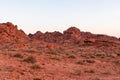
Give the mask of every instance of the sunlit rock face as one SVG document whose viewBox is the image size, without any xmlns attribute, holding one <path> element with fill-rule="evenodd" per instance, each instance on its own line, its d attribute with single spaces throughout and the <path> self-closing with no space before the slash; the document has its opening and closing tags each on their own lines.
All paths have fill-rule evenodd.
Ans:
<svg viewBox="0 0 120 80">
<path fill-rule="evenodd" d="M 6 23 L 0 23 L 0 42 L 23 42 L 29 39 L 29 37 L 21 30 L 19 30 L 17 29 L 17 25 L 13 25 L 12 23 L 8 22 Z"/>
</svg>

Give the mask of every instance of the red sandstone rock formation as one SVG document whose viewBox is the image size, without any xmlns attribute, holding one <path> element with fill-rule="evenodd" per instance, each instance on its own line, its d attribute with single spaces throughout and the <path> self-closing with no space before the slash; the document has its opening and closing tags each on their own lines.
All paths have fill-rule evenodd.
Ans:
<svg viewBox="0 0 120 80">
<path fill-rule="evenodd" d="M 93 34 L 89 32 L 81 32 L 78 28 L 72 27 L 63 32 L 63 34 L 59 32 L 49 32 L 43 33 L 39 31 L 34 34 L 30 34 L 29 37 L 33 39 L 28 40 L 30 39 L 28 37 L 22 30 L 18 30 L 17 27 L 12 24 L 8 22 L 9 23 L 4 23 L 0 24 L 0 80 L 120 80 L 120 42 L 117 38 L 109 36 L 103 35 L 99 35 Z M 84 42 L 84 44 L 80 46 L 79 45 L 83 43 L 81 42 Z M 15 42 L 16 43 L 11 43 L 11 42 Z M 59 44 L 63 44 L 64 45 L 59 45 Z M 67 46 L 62 46 L 65 45 Z"/>
<path fill-rule="evenodd" d="M 70 28 L 63 32 L 63 36 L 64 42 L 65 44 L 67 40 L 68 44 L 77 44 L 81 43 L 82 45 L 83 39 L 81 35 L 81 33 L 79 29 L 75 27 L 70 27 Z"/>
<path fill-rule="evenodd" d="M 103 42 L 107 42 L 105 41 L 110 42 L 114 42 L 119 40 L 115 37 L 105 35 L 97 34 L 93 34 L 89 32 L 81 32 L 78 28 L 74 27 L 70 27 L 70 28 L 63 32 L 63 34 L 59 32 L 54 31 L 56 32 L 49 32 L 43 33 L 39 31 L 34 34 L 29 34 L 29 36 L 30 38 L 39 40 L 51 43 L 65 44 L 66 45 L 76 44 L 79 45 L 77 44 L 81 45 L 79 44 L 93 43 L 98 42 L 96 41 Z"/>
<path fill-rule="evenodd" d="M 12 23 L 8 22 L 6 23 L 0 23 L 0 41 L 1 43 L 6 42 L 23 42 L 29 39 L 29 37 L 21 30 L 19 30 L 17 29 L 17 25 L 13 25 Z"/>
<path fill-rule="evenodd" d="M 62 39 L 62 33 L 56 31 L 54 32 L 49 32 L 43 33 L 39 31 L 34 34 L 29 34 L 29 36 L 30 38 L 39 40 L 52 43 L 60 43 L 60 42 Z"/>
<path fill-rule="evenodd" d="M 65 44 L 71 44 L 80 42 L 82 40 L 81 37 L 81 33 L 79 29 L 74 27 L 72 27 L 63 32 L 63 34 L 59 32 L 55 31 L 56 32 L 47 32 L 43 34 L 44 33 L 39 32 L 39 31 L 34 34 L 29 34 L 29 37 L 33 39 L 34 38 L 38 40 L 42 40 L 43 41 L 52 43 Z"/>
<path fill-rule="evenodd" d="M 63 35 L 64 39 L 68 39 L 66 40 L 70 39 L 74 39 L 74 40 L 82 38 L 81 37 L 81 33 L 79 29 L 74 27 L 72 27 L 70 28 L 65 31 L 64 31 Z"/>
</svg>

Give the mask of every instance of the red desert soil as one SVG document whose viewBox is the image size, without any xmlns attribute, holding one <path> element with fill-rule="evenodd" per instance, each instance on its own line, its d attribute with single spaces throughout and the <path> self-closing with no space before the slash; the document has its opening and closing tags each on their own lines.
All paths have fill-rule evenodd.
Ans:
<svg viewBox="0 0 120 80">
<path fill-rule="evenodd" d="M 11 24 L 13 23 L 8 22 L 6 23 L 1 23 L 0 26 L 0 80 L 120 80 L 120 39 L 115 37 L 104 35 L 97 34 L 93 34 L 89 32 L 83 32 L 78 29 L 79 28 L 73 27 L 72 27 L 63 32 L 63 34 L 59 32 L 55 31 L 56 32 L 49 32 L 43 33 L 39 31 L 34 34 L 32 34 L 26 35 L 22 30 L 18 30 L 16 25 Z"/>
</svg>

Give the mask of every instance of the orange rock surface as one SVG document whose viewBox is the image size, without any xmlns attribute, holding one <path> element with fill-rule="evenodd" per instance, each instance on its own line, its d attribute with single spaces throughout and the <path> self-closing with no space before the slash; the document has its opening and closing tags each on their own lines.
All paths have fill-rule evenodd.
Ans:
<svg viewBox="0 0 120 80">
<path fill-rule="evenodd" d="M 54 32 L 49 32 L 43 33 L 39 31 L 38 30 L 35 34 L 31 34 L 27 35 L 22 30 L 18 30 L 16 26 L 9 22 L 5 23 L 1 23 L 0 26 L 0 80 L 120 80 L 120 41 L 118 38 L 110 36 L 97 34 L 93 34 L 89 32 L 83 32 L 79 30 L 79 29 L 75 27 L 71 27 L 62 33 L 56 31 Z"/>
</svg>

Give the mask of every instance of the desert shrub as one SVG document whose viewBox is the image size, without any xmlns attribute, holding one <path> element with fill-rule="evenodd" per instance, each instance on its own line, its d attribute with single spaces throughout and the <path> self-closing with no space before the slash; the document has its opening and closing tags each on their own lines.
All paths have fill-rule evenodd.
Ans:
<svg viewBox="0 0 120 80">
<path fill-rule="evenodd" d="M 77 58 L 73 55 L 69 55 L 68 58 L 76 59 L 74 58 Z"/>
<path fill-rule="evenodd" d="M 36 53 L 38 51 L 34 50 L 25 50 L 25 52 L 32 53 Z"/>
<path fill-rule="evenodd" d="M 35 80 L 41 80 L 43 79 L 37 78 L 32 79 Z"/>
<path fill-rule="evenodd" d="M 72 74 L 79 76 L 81 75 L 81 70 L 77 70 Z"/>
<path fill-rule="evenodd" d="M 14 67 L 10 66 L 5 66 L 4 69 L 4 71 L 11 72 L 15 71 L 14 70 Z"/>
<path fill-rule="evenodd" d="M 95 73 L 95 70 L 91 69 L 89 70 L 84 71 L 87 73 Z"/>
<path fill-rule="evenodd" d="M 117 56 L 120 56 L 120 53 L 117 53 Z"/>
<path fill-rule="evenodd" d="M 95 63 L 95 61 L 91 59 L 84 60 L 88 63 Z"/>
<path fill-rule="evenodd" d="M 100 52 L 102 53 L 95 53 L 95 56 L 102 58 L 104 58 L 106 56 L 104 52 Z"/>
<path fill-rule="evenodd" d="M 18 58 L 22 58 L 24 57 L 20 54 L 18 53 L 12 56 Z"/>
<path fill-rule="evenodd" d="M 19 73 L 22 75 L 24 75 L 24 72 L 20 71 Z"/>
<path fill-rule="evenodd" d="M 93 55 L 91 55 L 90 58 L 95 58 L 95 56 Z"/>
<path fill-rule="evenodd" d="M 42 68 L 38 65 L 36 64 L 34 65 L 33 65 L 29 68 L 34 69 L 38 69 Z"/>
<path fill-rule="evenodd" d="M 75 63 L 77 64 L 86 65 L 84 64 L 91 63 L 95 63 L 95 61 L 91 59 L 84 59 L 86 60 L 81 60 Z"/>
<path fill-rule="evenodd" d="M 112 74 L 108 71 L 104 71 L 106 72 L 103 72 L 103 74 L 108 75 Z"/>
<path fill-rule="evenodd" d="M 58 54 L 58 52 L 54 50 L 50 50 L 46 53 L 50 54 L 54 54 L 54 55 Z"/>
<path fill-rule="evenodd" d="M 97 77 L 92 80 L 99 80 L 101 79 Z"/>
<path fill-rule="evenodd" d="M 58 57 L 54 57 L 49 59 L 58 60 L 59 62 L 60 58 Z"/>
<path fill-rule="evenodd" d="M 116 60 L 112 62 L 116 64 L 116 65 L 120 64 L 120 60 Z"/>
<path fill-rule="evenodd" d="M 84 62 L 83 61 L 79 61 L 75 63 L 78 64 L 84 65 Z"/>
<path fill-rule="evenodd" d="M 30 56 L 28 57 L 22 61 L 29 63 L 35 63 L 36 61 L 36 59 L 32 56 Z"/>
</svg>

